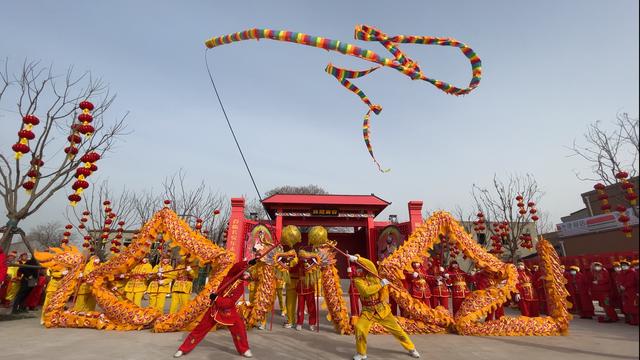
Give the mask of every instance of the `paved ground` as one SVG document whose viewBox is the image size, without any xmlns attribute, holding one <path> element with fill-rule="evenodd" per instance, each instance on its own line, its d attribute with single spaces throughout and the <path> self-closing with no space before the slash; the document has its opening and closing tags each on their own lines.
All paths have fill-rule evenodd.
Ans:
<svg viewBox="0 0 640 360">
<path fill-rule="evenodd" d="M 423 359 L 463 360 L 474 359 L 503 360 L 551 359 L 639 359 L 638 328 L 621 323 L 609 324 L 600 324 L 592 320 L 575 319 L 572 323 L 571 335 L 558 337 L 465 337 L 457 335 L 421 335 L 412 337 Z M 31 313 L 30 317 L 23 315 L 0 321 L 0 359 L 159 359 L 170 359 L 187 333 L 154 334 L 149 331 L 124 332 L 83 329 L 47 329 L 40 326 L 36 313 Z M 299 332 L 280 327 L 281 317 L 274 321 L 273 331 L 249 331 L 249 340 L 256 359 L 275 359 L 279 360 L 298 359 L 350 359 L 355 350 L 353 336 L 341 336 L 334 333 L 331 325 L 324 318 L 320 333 L 315 333 L 305 329 Z M 239 359 L 227 331 L 222 330 L 210 334 L 193 352 L 183 358 L 187 360 L 214 359 Z M 369 359 L 410 359 L 391 336 L 373 335 L 369 337 Z"/>
</svg>

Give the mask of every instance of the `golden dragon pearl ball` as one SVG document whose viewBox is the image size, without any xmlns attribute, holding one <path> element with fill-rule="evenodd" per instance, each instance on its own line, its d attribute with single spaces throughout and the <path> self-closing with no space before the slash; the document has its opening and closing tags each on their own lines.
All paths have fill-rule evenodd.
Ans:
<svg viewBox="0 0 640 360">
<path fill-rule="evenodd" d="M 326 229 L 322 226 L 315 226 L 310 229 L 309 234 L 308 233 L 309 244 L 317 246 L 320 245 L 324 244 L 329 241 L 328 240 L 328 233 Z"/>
<path fill-rule="evenodd" d="M 292 247 L 297 243 L 301 242 L 301 235 L 300 231 L 297 226 L 293 225 L 289 225 L 284 227 L 282 231 L 281 239 L 281 243 L 290 247 Z"/>
</svg>

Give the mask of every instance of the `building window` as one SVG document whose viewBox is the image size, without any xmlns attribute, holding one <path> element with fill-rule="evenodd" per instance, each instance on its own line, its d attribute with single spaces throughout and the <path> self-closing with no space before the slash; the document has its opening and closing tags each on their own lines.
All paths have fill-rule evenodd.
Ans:
<svg viewBox="0 0 640 360">
<path fill-rule="evenodd" d="M 486 243 L 486 234 L 484 233 L 477 233 L 478 244 L 479 243 L 481 245 L 485 245 Z"/>
</svg>

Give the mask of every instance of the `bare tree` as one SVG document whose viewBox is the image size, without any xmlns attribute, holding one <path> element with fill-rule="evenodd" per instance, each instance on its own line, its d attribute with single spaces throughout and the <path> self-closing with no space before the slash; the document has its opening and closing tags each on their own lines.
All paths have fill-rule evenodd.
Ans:
<svg viewBox="0 0 640 360">
<path fill-rule="evenodd" d="M 33 243 L 34 242 L 42 245 L 38 247 L 45 249 L 49 247 L 59 247 L 63 236 L 64 230 L 63 226 L 60 222 L 56 221 L 53 221 L 46 223 L 35 226 L 27 235 L 28 240 Z"/>
<path fill-rule="evenodd" d="M 107 180 L 103 180 L 90 188 L 90 191 L 84 192 L 85 201 L 81 204 L 75 207 L 67 208 L 65 216 L 71 225 L 79 225 L 83 212 L 88 213 L 87 221 L 84 225 L 85 229 L 80 229 L 76 227 L 77 231 L 84 236 L 91 236 L 89 242 L 97 256 L 104 260 L 109 247 L 108 244 L 109 240 L 102 238 L 102 235 L 107 217 L 105 202 L 109 202 L 108 206 L 111 210 L 110 213 L 114 214 L 111 218 L 112 223 L 108 232 L 116 231 L 119 222 L 124 222 L 123 230 L 133 230 L 138 229 L 141 225 L 136 215 L 134 206 L 133 193 L 124 188 L 120 191 L 116 192 L 111 189 Z"/>
<path fill-rule="evenodd" d="M 524 204 L 531 202 L 537 204 L 544 194 L 538 185 L 533 175 L 528 174 L 524 175 L 511 175 L 506 182 L 494 175 L 492 187 L 488 188 L 473 184 L 472 193 L 477 209 L 483 212 L 486 220 L 486 231 L 489 236 L 501 236 L 492 225 L 497 223 L 508 224 L 509 231 L 501 240 L 507 251 L 507 260 L 515 263 L 518 259 L 518 251 L 521 242 L 520 237 L 527 234 L 527 229 L 532 221 L 533 216 L 540 217 L 538 213 L 532 214 L 528 212 L 520 215 L 516 199 L 518 195 L 522 196 Z"/>
<path fill-rule="evenodd" d="M 286 185 L 274 188 L 270 190 L 265 193 L 266 197 L 269 197 L 276 194 L 301 194 L 324 195 L 329 193 L 318 185 L 311 184 L 304 186 L 298 186 Z"/>
<path fill-rule="evenodd" d="M 592 174 L 585 177 L 576 171 L 576 175 L 580 180 L 598 182 L 608 185 L 617 183 L 615 175 L 622 171 L 627 171 L 633 178 L 637 173 L 637 164 L 640 150 L 639 119 L 630 117 L 627 113 L 617 114 L 617 120 L 613 125 L 613 129 L 606 129 L 602 122 L 597 121 L 589 126 L 581 144 L 575 140 L 570 148 L 573 156 L 577 156 L 585 160 L 591 168 Z"/>
<path fill-rule="evenodd" d="M 195 187 L 187 185 L 186 173 L 181 170 L 176 173 L 165 178 L 162 183 L 162 192 L 157 194 L 151 189 L 132 195 L 132 212 L 136 218 L 137 223 L 141 225 L 151 218 L 154 213 L 161 209 L 164 200 L 170 200 L 169 207 L 194 228 L 198 219 L 202 220 L 201 225 L 203 234 L 207 235 L 209 239 L 218 244 L 223 242 L 224 233 L 230 214 L 229 202 L 226 196 L 213 190 L 202 181 Z"/>
<path fill-rule="evenodd" d="M 93 152 L 103 155 L 112 149 L 115 143 L 125 132 L 125 123 L 126 115 L 111 122 L 104 121 L 104 116 L 116 97 L 110 93 L 107 85 L 100 78 L 94 78 L 88 71 L 76 76 L 71 66 L 64 76 L 56 76 L 51 66 L 43 66 L 36 62 L 24 61 L 20 71 L 14 76 L 9 74 L 8 61 L 0 72 L 0 104 L 8 98 L 16 102 L 16 117 L 21 120 L 26 116 L 37 116 L 42 122 L 32 130 L 39 133 L 29 143 L 28 154 L 21 158 L 17 156 L 10 161 L 13 156 L 8 154 L 12 148 L 7 146 L 0 149 L 0 195 L 3 200 L 8 220 L 0 242 L 4 250 L 8 249 L 13 235 L 19 231 L 19 223 L 36 212 L 55 194 L 73 181 L 76 170 L 81 164 L 81 154 Z M 96 104 L 92 111 L 94 132 L 92 136 L 81 137 L 77 145 L 78 156 L 67 156 L 63 150 L 69 143 L 67 136 L 75 135 L 72 129 L 77 129 L 76 117 L 79 103 L 88 99 Z M 35 179 L 26 193 L 23 187 L 29 177 Z M 22 121 L 17 121 L 17 130 L 24 131 Z"/>
</svg>

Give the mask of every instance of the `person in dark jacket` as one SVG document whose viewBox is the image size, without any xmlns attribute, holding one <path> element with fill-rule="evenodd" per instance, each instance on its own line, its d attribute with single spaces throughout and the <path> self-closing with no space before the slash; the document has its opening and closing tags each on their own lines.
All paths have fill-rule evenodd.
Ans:
<svg viewBox="0 0 640 360">
<path fill-rule="evenodd" d="M 14 301 L 12 309 L 12 313 L 26 312 L 27 310 L 23 303 L 33 288 L 37 286 L 38 274 L 38 261 L 34 258 L 30 258 L 32 259 L 26 260 L 25 267 L 21 267 L 18 271 L 18 276 L 21 280 L 20 281 L 20 289 Z"/>
</svg>

